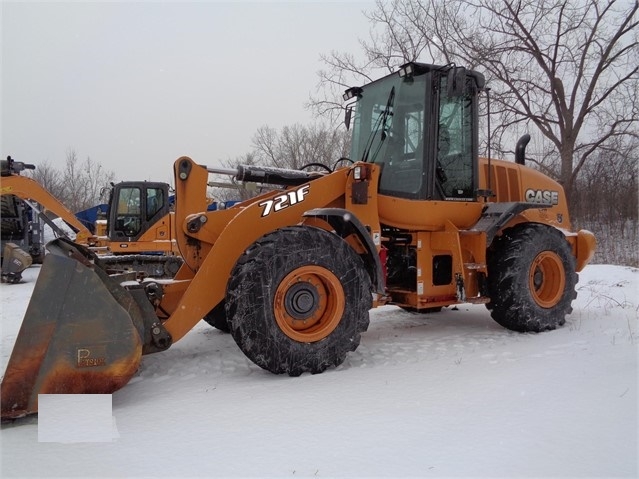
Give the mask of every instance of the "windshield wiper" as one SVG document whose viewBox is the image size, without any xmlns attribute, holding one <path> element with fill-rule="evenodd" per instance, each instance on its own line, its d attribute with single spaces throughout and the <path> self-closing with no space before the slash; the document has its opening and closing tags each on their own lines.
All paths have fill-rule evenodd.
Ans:
<svg viewBox="0 0 639 479">
<path fill-rule="evenodd" d="M 373 162 L 381 149 L 383 143 L 386 138 L 387 124 L 389 119 L 393 114 L 392 110 L 394 102 L 395 92 L 395 85 L 391 89 L 391 90 L 384 110 L 377 120 L 375 126 L 370 135 L 363 155 L 362 161 L 367 162 L 375 139 L 380 131 L 381 129 L 381 138 L 376 150 L 373 155 L 371 162 Z"/>
</svg>

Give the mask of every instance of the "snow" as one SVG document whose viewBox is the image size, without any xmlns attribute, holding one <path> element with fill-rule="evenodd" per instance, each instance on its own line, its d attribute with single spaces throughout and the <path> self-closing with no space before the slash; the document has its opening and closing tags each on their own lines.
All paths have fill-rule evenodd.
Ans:
<svg viewBox="0 0 639 479">
<path fill-rule="evenodd" d="M 72 228 L 63 220 L 60 218 L 56 218 L 51 220 L 57 227 L 60 231 L 66 235 L 71 241 L 75 240 L 76 235 Z M 44 235 L 44 244 L 45 244 L 59 236 L 49 225 L 45 224 L 43 229 Z"/>
<path fill-rule="evenodd" d="M 639 303 L 639 270 L 623 266 L 590 265 L 581 274 L 574 309 L 563 328 L 540 334 L 519 334 L 504 329 L 492 321 L 484 306 L 466 305 L 429 315 L 411 314 L 389 306 L 371 311 L 371 324 L 358 349 L 341 366 L 320 375 L 291 378 L 269 374 L 247 360 L 230 337 L 202 323 L 167 351 L 144 357 L 139 372 L 126 387 L 112 395 L 112 413 L 118 430 L 112 442 L 67 444 L 38 441 L 38 420 L 32 417 L 3 425 L 0 477 L 440 477 L 445 476 L 528 477 L 638 476 L 637 330 Z M 21 285 L 1 284 L 1 365 L 4 370 L 39 270 L 38 266 L 25 270 Z"/>
</svg>

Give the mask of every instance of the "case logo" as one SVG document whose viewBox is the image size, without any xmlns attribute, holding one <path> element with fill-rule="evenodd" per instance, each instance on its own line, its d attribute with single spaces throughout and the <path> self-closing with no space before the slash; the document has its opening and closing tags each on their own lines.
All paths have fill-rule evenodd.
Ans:
<svg viewBox="0 0 639 479">
<path fill-rule="evenodd" d="M 557 205 L 559 201 L 559 192 L 552 190 L 540 190 L 528 189 L 525 193 L 525 201 L 530 203 L 534 203 L 550 205 Z"/>
</svg>

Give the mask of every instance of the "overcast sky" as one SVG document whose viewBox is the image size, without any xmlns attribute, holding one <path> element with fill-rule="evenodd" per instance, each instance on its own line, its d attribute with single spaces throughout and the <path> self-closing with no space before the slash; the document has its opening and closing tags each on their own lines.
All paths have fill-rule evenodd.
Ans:
<svg viewBox="0 0 639 479">
<path fill-rule="evenodd" d="M 1 1 L 2 46 L 1 155 L 36 164 L 46 161 L 63 169 L 68 149 L 74 149 L 82 161 L 88 157 L 115 172 L 117 180 L 148 180 L 171 181 L 173 161 L 181 155 L 188 155 L 200 164 L 215 165 L 222 159 L 233 158 L 250 151 L 252 134 L 262 125 L 276 127 L 313 121 L 304 104 L 316 86 L 321 54 L 335 50 L 359 53 L 358 39 L 368 37 L 369 24 L 361 11 L 373 9 L 373 2 L 298 2 L 102 3 L 14 3 Z"/>
</svg>

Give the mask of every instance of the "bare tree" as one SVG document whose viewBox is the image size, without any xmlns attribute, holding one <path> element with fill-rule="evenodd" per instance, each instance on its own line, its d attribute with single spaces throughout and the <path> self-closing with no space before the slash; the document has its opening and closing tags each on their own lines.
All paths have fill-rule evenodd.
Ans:
<svg viewBox="0 0 639 479">
<path fill-rule="evenodd" d="M 639 141 L 634 145 L 630 145 L 624 152 L 600 149 L 596 154 L 596 161 L 587 164 L 583 169 L 577 181 L 578 188 L 574 196 L 579 199 L 576 206 L 578 214 L 587 224 L 607 223 L 615 228 L 617 238 L 623 238 L 626 234 L 630 223 L 636 223 L 638 214 L 637 210 L 639 185 L 637 183 L 639 164 L 639 156 L 636 152 L 639 145 Z"/>
<path fill-rule="evenodd" d="M 92 161 L 89 156 L 83 163 L 79 161 L 76 151 L 72 147 L 67 151 L 65 168 L 62 174 L 63 180 L 63 192 L 60 198 L 71 211 L 77 212 L 96 205 L 100 203 L 100 193 L 102 189 L 115 179 L 115 173 L 105 170 L 100 163 Z"/>
<path fill-rule="evenodd" d="M 283 168 L 299 169 L 312 163 L 318 163 L 332 168 L 339 159 L 348 155 L 350 147 L 350 136 L 345 128 L 336 128 L 318 124 L 307 126 L 296 124 L 283 127 L 280 132 L 268 126 L 260 127 L 253 138 L 254 152 L 259 163 L 265 165 Z"/>
<path fill-rule="evenodd" d="M 624 9 L 616 0 L 563 1 L 546 0 L 539 2 L 525 2 L 480 0 L 474 8 L 480 19 L 472 37 L 476 41 L 467 53 L 462 51 L 459 57 L 476 61 L 484 67 L 499 86 L 494 99 L 503 111 L 501 129 L 523 124 L 534 126 L 554 147 L 560 158 L 560 180 L 570 197 L 576 178 L 583 166 L 599 148 L 612 148 L 618 138 L 636 135 L 639 112 L 636 96 L 639 92 L 639 42 L 636 34 L 638 2 Z"/>
<path fill-rule="evenodd" d="M 596 161 L 587 162 L 576 180 L 574 210 L 576 221 L 579 225 L 593 231 L 598 239 L 598 245 L 594 261 L 605 264 L 614 263 L 639 267 L 639 251 L 637 245 L 639 230 L 638 206 L 639 202 L 639 138 L 626 145 L 608 149 L 600 149 L 594 154 Z"/>
<path fill-rule="evenodd" d="M 441 8 L 437 0 L 406 1 L 398 0 L 391 1 L 377 0 L 375 10 L 363 13 L 371 23 L 370 40 L 359 40 L 362 51 L 358 53 L 333 51 L 319 56 L 324 66 L 318 73 L 318 89 L 316 95 L 311 95 L 308 105 L 316 115 L 328 119 L 334 124 L 341 119 L 343 112 L 342 92 L 351 87 L 364 84 L 393 71 L 406 62 L 424 59 L 428 61 L 442 61 L 447 55 L 446 50 L 439 47 L 440 43 L 433 37 L 434 29 L 439 28 L 441 20 L 439 12 Z"/>
<path fill-rule="evenodd" d="M 80 174 L 81 169 L 78 164 L 79 161 L 76 152 L 73 148 L 68 148 L 66 155 L 66 161 L 65 168 L 63 171 L 64 188 L 63 193 L 64 203 L 70 210 L 75 212 L 83 210 L 84 201 L 81 199 L 85 197 L 84 184 L 83 179 Z"/>
<path fill-rule="evenodd" d="M 54 167 L 48 160 L 34 165 L 37 167 L 33 170 L 26 170 L 23 174 L 32 178 L 37 182 L 56 198 L 62 198 L 64 191 L 64 184 L 61 172 Z"/>
<path fill-rule="evenodd" d="M 299 124 L 285 126 L 280 130 L 265 125 L 257 129 L 253 137 L 253 148 L 248 154 L 221 162 L 224 168 L 235 169 L 239 165 L 257 165 L 291 169 L 298 169 L 302 168 L 324 170 L 319 164 L 324 165 L 330 169 L 339 166 L 339 161 L 349 155 L 350 145 L 350 133 L 344 128 L 336 128 L 317 123 L 306 126 Z M 260 186 L 248 183 L 236 183 L 223 174 L 211 181 L 212 187 L 208 193 L 217 201 L 244 200 L 273 188 L 270 186 Z"/>
<path fill-rule="evenodd" d="M 506 152 L 501 139 L 512 139 L 517 130 L 533 129 L 540 133 L 540 145 L 530 145 L 537 154 L 534 160 L 550 169 L 548 161 L 558 160 L 558 176 L 569 196 L 580 171 L 599 149 L 613 148 L 637 136 L 639 81 L 639 43 L 637 12 L 638 0 L 451 0 L 378 0 L 374 11 L 366 13 L 373 27 L 370 40 L 361 42 L 364 55 L 359 63 L 352 54 L 334 52 L 323 57 L 326 68 L 319 73 L 319 96 L 311 98 L 310 104 L 317 114 L 334 115 L 339 102 L 334 96 L 338 88 L 360 84 L 405 62 L 417 60 L 440 63 L 456 63 L 484 71 L 492 89 L 493 113 L 499 118 L 492 138 L 497 149 Z"/>
<path fill-rule="evenodd" d="M 67 149 L 64 170 L 57 169 L 48 161 L 36 164 L 35 170 L 29 170 L 24 173 L 36 181 L 70 210 L 76 212 L 96 205 L 102 202 L 100 196 L 101 190 L 115 179 L 115 173 L 105 170 L 100 163 L 93 161 L 89 156 L 84 162 L 80 161 L 74 148 Z"/>
</svg>

